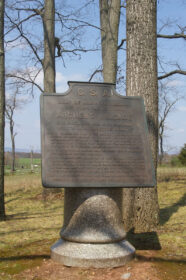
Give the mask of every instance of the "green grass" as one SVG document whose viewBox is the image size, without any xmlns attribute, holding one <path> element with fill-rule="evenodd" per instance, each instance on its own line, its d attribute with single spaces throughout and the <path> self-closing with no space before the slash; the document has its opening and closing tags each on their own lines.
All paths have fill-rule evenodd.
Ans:
<svg viewBox="0 0 186 280">
<path fill-rule="evenodd" d="M 31 171 L 31 159 L 29 158 L 16 158 L 16 162 L 15 165 L 16 171 L 14 173 L 20 174 L 19 173 L 23 174 L 27 173 Z M 33 172 L 39 173 L 41 169 L 41 159 L 35 158 L 33 158 L 33 163 L 34 167 L 33 168 Z M 7 175 L 11 173 L 11 166 L 9 165 L 5 165 L 5 174 Z"/>
<path fill-rule="evenodd" d="M 29 158 L 18 158 L 17 160 L 17 164 L 20 165 L 30 166 L 31 162 L 31 159 Z M 33 158 L 33 164 L 36 165 L 41 165 L 41 159 L 35 158 Z"/>
<path fill-rule="evenodd" d="M 43 196 L 43 190 L 41 183 L 40 174 L 32 173 L 21 174 L 19 171 L 13 175 L 5 176 L 5 196 L 7 220 L 0 223 L 0 279 L 6 280 L 13 279 L 14 276 L 19 278 L 19 273 L 24 270 L 36 266 L 40 266 L 43 260 L 50 257 L 50 247 L 59 237 L 59 232 L 61 228 L 63 219 L 63 192 L 59 193 L 50 193 L 47 197 Z M 170 270 L 173 266 L 172 260 L 183 260 L 186 253 L 186 197 L 185 193 L 186 185 L 186 179 L 185 168 L 168 168 L 162 168 L 158 170 L 159 183 L 158 181 L 158 190 L 160 210 L 160 225 L 156 234 L 162 249 L 156 252 L 156 257 L 160 259 L 171 260 Z M 151 244 L 156 242 L 153 235 L 148 237 Z M 143 236 L 138 235 L 139 241 Z M 166 176 L 170 179 L 167 181 Z M 179 267 L 176 266 L 175 271 Z"/>
</svg>

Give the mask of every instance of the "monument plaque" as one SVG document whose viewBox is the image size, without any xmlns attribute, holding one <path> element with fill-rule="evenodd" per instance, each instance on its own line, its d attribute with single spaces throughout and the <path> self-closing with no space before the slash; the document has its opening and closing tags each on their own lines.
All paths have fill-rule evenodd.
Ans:
<svg viewBox="0 0 186 280">
<path fill-rule="evenodd" d="M 109 84 L 74 82 L 69 82 L 70 88 L 65 94 L 45 94 L 41 95 L 41 113 L 42 145 L 42 178 L 43 186 L 48 187 L 137 187 L 142 186 L 150 187 L 155 185 L 155 179 L 149 143 L 148 140 L 144 106 L 142 98 L 138 97 L 127 97 L 119 95 L 115 90 L 113 85 Z"/>
</svg>

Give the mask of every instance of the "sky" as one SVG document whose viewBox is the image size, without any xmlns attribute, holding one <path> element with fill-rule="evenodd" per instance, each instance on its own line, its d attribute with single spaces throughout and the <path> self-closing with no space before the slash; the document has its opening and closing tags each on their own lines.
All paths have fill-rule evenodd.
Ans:
<svg viewBox="0 0 186 280">
<path fill-rule="evenodd" d="M 178 153 L 180 149 L 186 142 L 186 76 L 175 75 L 166 81 L 166 82 L 170 88 L 170 97 L 176 95 L 185 96 L 185 99 L 183 98 L 178 101 L 174 109 L 169 115 L 166 122 L 166 129 L 164 141 L 164 147 L 167 152 L 172 153 Z M 15 130 L 17 134 L 15 140 L 17 149 L 40 151 L 40 107 L 39 103 L 40 93 L 36 88 L 34 91 L 34 98 L 28 98 L 31 100 L 23 107 L 16 110 L 14 119 L 15 123 Z M 65 92 L 68 88 L 67 82 L 71 80 L 80 81 L 88 81 L 91 74 L 101 63 L 101 52 L 91 52 L 83 55 L 81 59 L 69 57 L 65 57 L 65 68 L 61 60 L 58 60 L 56 64 L 56 88 L 57 93 Z M 171 0 L 164 0 L 162 1 L 158 1 L 158 31 L 164 24 L 165 28 L 160 32 L 163 34 L 179 33 L 178 25 L 185 26 L 186 1 L 182 0 L 175 1 Z M 186 67 L 186 41 L 181 39 L 171 40 L 158 39 L 158 55 L 162 61 L 168 62 L 172 64 L 178 62 L 184 70 Z M 6 61 L 7 67 L 12 68 L 19 64 L 22 58 L 20 58 L 20 49 L 24 48 L 24 44 L 21 46 L 7 49 Z M 96 6 L 93 11 L 92 9 L 90 18 L 93 24 L 99 25 L 99 15 Z M 93 33 L 90 28 L 88 35 L 85 35 L 84 40 L 87 40 L 87 44 L 94 40 L 95 42 L 99 32 Z M 6 120 L 5 141 L 5 147 L 11 147 L 11 143 L 10 138 L 8 122 Z M 120 39 L 125 37 L 125 29 L 124 16 L 120 26 Z M 42 86 L 43 79 L 43 75 L 41 72 L 36 81 Z M 125 94 L 125 88 L 119 88 L 119 93 Z M 166 70 L 174 69 L 174 66 L 169 67 L 165 62 Z M 124 52 L 120 52 L 119 59 L 125 56 Z M 73 0 L 71 5 L 77 5 L 77 1 Z M 166 23 L 169 22 L 169 27 L 166 28 Z M 7 89 L 6 95 L 10 94 Z"/>
</svg>

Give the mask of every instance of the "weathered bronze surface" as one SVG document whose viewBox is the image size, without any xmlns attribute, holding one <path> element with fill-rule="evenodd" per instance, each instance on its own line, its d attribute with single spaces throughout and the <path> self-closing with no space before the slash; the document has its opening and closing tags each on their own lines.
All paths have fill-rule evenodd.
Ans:
<svg viewBox="0 0 186 280">
<path fill-rule="evenodd" d="M 144 107 L 142 98 L 138 97 L 125 97 L 118 94 L 114 89 L 114 85 L 109 84 L 70 82 L 70 89 L 64 94 L 45 94 L 41 96 L 42 164 L 42 179 L 44 187 L 137 187 L 146 186 L 150 187 L 155 185 L 155 179 L 147 133 L 147 128 Z"/>
</svg>

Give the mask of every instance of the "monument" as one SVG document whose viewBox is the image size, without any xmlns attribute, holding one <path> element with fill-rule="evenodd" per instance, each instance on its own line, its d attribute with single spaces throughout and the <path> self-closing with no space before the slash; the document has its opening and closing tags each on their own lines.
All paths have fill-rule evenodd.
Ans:
<svg viewBox="0 0 186 280">
<path fill-rule="evenodd" d="M 139 97 L 127 97 L 119 95 L 115 90 L 115 84 L 78 82 L 69 82 L 69 90 L 63 94 L 41 94 L 41 130 L 42 152 L 42 182 L 44 187 L 54 187 L 65 188 L 64 215 L 64 223 L 60 233 L 61 239 L 51 247 L 51 258 L 68 266 L 91 267 L 116 267 L 124 264 L 133 257 L 135 250 L 125 239 L 126 234 L 124 230 L 121 213 L 122 203 L 122 187 L 153 187 L 155 183 L 155 178 L 148 139 L 143 99 Z"/>
</svg>

